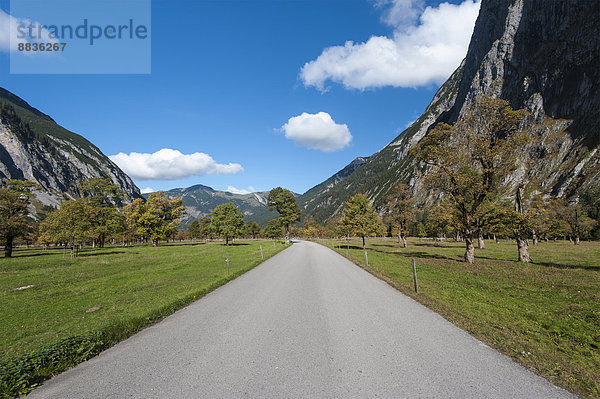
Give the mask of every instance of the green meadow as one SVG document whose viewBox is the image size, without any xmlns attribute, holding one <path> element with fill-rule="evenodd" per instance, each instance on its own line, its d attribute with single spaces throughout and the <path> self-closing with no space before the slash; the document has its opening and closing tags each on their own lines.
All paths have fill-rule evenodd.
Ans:
<svg viewBox="0 0 600 399">
<path fill-rule="evenodd" d="M 73 259 L 60 248 L 52 248 L 47 251 L 18 249 L 10 259 L 0 259 L 0 397 L 9 397 L 25 392 L 50 376 L 92 356 L 150 324 L 161 319 L 256 266 L 262 262 L 260 246 L 266 259 L 286 248 L 282 243 L 265 240 L 247 240 L 226 247 L 222 242 L 191 242 L 164 244 L 160 246 L 109 247 L 104 249 L 84 249 Z M 229 276 L 225 256 L 229 255 Z"/>
</svg>

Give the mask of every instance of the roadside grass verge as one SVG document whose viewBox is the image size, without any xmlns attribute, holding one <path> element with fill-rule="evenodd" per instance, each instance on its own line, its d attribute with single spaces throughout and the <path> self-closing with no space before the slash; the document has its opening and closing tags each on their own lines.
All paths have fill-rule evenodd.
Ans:
<svg viewBox="0 0 600 399">
<path fill-rule="evenodd" d="M 516 244 L 508 241 L 498 243 L 487 241 L 485 250 L 476 250 L 476 263 L 471 265 L 462 262 L 463 244 L 450 241 L 441 243 L 426 239 L 411 239 L 407 248 L 401 248 L 395 239 L 370 239 L 367 244 L 369 267 L 366 263 L 360 240 L 350 240 L 348 250 L 344 241 L 325 240 L 320 243 L 334 249 L 361 267 L 440 314 L 453 323 L 532 370 L 579 395 L 600 398 L 600 242 L 583 242 L 578 246 L 565 242 L 541 242 L 537 247 L 529 247 L 534 264 L 524 264 L 516 261 L 517 255 Z M 417 267 L 419 294 L 414 292 L 411 258 L 415 258 Z"/>
<path fill-rule="evenodd" d="M 171 314 L 261 263 L 260 244 L 266 260 L 286 247 L 278 242 L 275 249 L 272 241 L 250 241 L 239 241 L 227 247 L 220 242 L 196 242 L 164 244 L 155 248 L 150 246 L 110 247 L 103 249 L 85 249 L 77 258 L 64 257 L 62 249 L 39 250 L 17 250 L 13 259 L 0 259 L 0 398 L 17 396 L 26 393 L 45 380 L 82 361 L 89 359 L 107 348 Z M 231 274 L 227 275 L 226 251 L 229 256 Z M 93 308 L 100 308 L 92 312 L 85 312 Z"/>
</svg>

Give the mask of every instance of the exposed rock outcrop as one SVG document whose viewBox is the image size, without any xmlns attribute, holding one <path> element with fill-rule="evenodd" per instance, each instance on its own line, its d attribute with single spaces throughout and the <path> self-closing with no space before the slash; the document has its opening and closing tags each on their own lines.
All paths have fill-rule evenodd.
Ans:
<svg viewBox="0 0 600 399">
<path fill-rule="evenodd" d="M 139 190 L 128 176 L 124 173 L 96 147 L 84 138 L 61 127 L 53 120 L 10 92 L 0 88 L 0 185 L 8 179 L 24 179 L 38 183 L 42 187 L 36 194 L 36 199 L 43 205 L 57 206 L 65 199 L 79 196 L 78 186 L 83 182 L 94 177 L 107 177 L 132 198 L 140 196 Z"/>
<path fill-rule="evenodd" d="M 467 55 L 463 63 L 440 89 L 422 116 L 392 142 L 349 176 L 339 188 L 312 194 L 310 200 L 320 206 L 308 213 L 322 220 L 340 211 L 344 201 L 357 192 L 366 192 L 375 204 L 379 202 L 397 182 L 409 183 L 420 202 L 431 200 L 431 194 L 425 190 L 422 179 L 428 170 L 407 156 L 408 151 L 438 122 L 454 123 L 478 95 L 503 98 L 515 109 L 526 108 L 531 111 L 536 123 L 530 144 L 514 155 L 521 165 L 506 182 L 508 192 L 515 184 L 528 183 L 528 193 L 541 192 L 561 196 L 576 197 L 580 191 L 600 183 L 600 62 L 600 8 L 595 1 L 531 0 L 483 0 Z M 300 200 L 306 202 L 305 194 Z"/>
</svg>

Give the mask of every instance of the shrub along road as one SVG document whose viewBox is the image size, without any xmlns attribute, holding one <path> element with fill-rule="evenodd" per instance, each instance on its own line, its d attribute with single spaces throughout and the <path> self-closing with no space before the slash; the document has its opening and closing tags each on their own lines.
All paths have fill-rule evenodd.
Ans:
<svg viewBox="0 0 600 399">
<path fill-rule="evenodd" d="M 436 314 L 377 279 L 331 250 L 314 243 L 300 242 L 247 273 L 180 311 L 88 361 L 50 380 L 32 393 L 30 398 L 157 397 L 261 397 L 266 398 L 345 397 L 495 397 L 518 398 L 567 398 L 572 396 L 490 348 Z"/>
</svg>

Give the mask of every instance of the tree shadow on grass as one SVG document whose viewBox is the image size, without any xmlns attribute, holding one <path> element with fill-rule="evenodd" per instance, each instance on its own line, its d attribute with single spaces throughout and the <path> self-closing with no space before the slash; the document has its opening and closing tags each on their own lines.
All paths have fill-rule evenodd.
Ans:
<svg viewBox="0 0 600 399">
<path fill-rule="evenodd" d="M 127 254 L 138 255 L 141 253 L 139 252 L 135 252 L 123 250 L 112 250 L 114 251 L 101 252 L 103 251 L 91 252 L 79 252 L 79 254 L 75 257 L 90 257 L 108 255 Z M 69 251 L 67 251 L 67 256 L 69 256 Z"/>
<path fill-rule="evenodd" d="M 534 260 L 530 263 L 537 266 L 553 267 L 563 269 L 576 269 L 591 270 L 600 271 L 600 265 L 596 266 L 588 265 L 572 265 L 562 264 L 551 262 L 537 262 Z M 511 259 L 495 258 L 487 256 L 482 256 L 480 255 L 475 258 L 490 260 L 493 261 L 516 263 L 520 264 L 521 262 L 516 259 Z"/>
<path fill-rule="evenodd" d="M 542 266 L 559 268 L 564 269 L 580 269 L 589 270 L 600 271 L 600 265 L 598 266 L 582 265 L 570 265 L 558 264 L 550 262 L 531 262 L 535 265 L 539 265 Z"/>
<path fill-rule="evenodd" d="M 420 247 L 442 248 L 454 248 L 454 246 L 447 244 L 461 244 L 460 247 L 464 246 L 464 243 L 457 242 L 451 241 L 446 241 L 444 242 L 428 242 L 410 243 L 409 245 Z"/>
<path fill-rule="evenodd" d="M 372 243 L 374 244 L 369 244 L 373 247 L 380 247 L 393 248 L 397 248 L 401 245 L 397 243 L 384 243 L 386 244 L 378 243 Z"/>
<path fill-rule="evenodd" d="M 41 249 L 40 252 L 34 253 L 24 254 L 17 251 L 13 250 L 12 256 L 13 257 L 9 258 L 0 257 L 0 259 L 22 258 L 35 257 L 39 256 L 52 255 L 62 253 L 62 250 L 58 251 L 53 251 L 43 252 Z"/>
<path fill-rule="evenodd" d="M 443 255 L 438 254 L 434 254 L 421 251 L 408 251 L 402 252 L 397 254 L 405 257 L 416 258 L 434 259 L 443 260 L 458 261 L 462 261 L 462 258 Z"/>
<path fill-rule="evenodd" d="M 372 246 L 367 248 L 367 252 L 374 252 L 402 257 L 407 258 L 423 258 L 444 260 L 457 261 L 462 261 L 462 258 L 458 257 L 454 257 L 437 254 L 428 253 L 428 252 L 408 250 L 407 248 L 403 248 L 397 247 L 401 251 L 391 252 L 385 250 L 377 249 Z M 349 248 L 355 250 L 363 250 L 362 246 L 350 245 Z M 342 251 L 347 247 L 342 244 Z"/>
<path fill-rule="evenodd" d="M 165 243 L 159 243 L 158 247 L 168 247 L 187 246 L 193 246 L 203 245 L 207 244 L 204 242 L 172 242 L 168 243 L 164 242 Z"/>
</svg>

